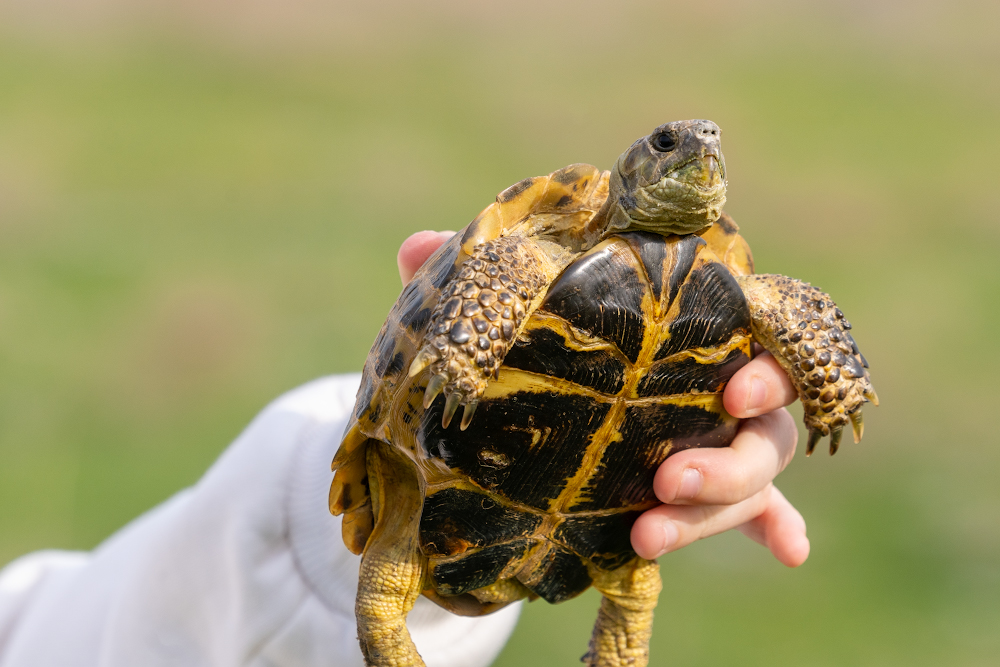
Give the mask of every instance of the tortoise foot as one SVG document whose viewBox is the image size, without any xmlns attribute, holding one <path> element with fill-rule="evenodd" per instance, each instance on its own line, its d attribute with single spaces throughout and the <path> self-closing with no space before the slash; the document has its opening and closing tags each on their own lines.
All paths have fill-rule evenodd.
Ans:
<svg viewBox="0 0 1000 667">
<path fill-rule="evenodd" d="M 442 427 L 447 429 L 459 407 L 464 406 L 463 416 L 461 422 L 461 430 L 465 430 L 471 421 L 478 404 L 478 399 L 486 389 L 487 377 L 470 364 L 460 357 L 446 361 L 440 358 L 432 361 L 426 359 L 430 355 L 421 350 L 411 367 L 411 376 L 416 375 L 429 365 L 431 369 L 431 377 L 424 392 L 423 403 L 424 409 L 428 409 L 437 397 L 443 392 L 446 400 L 442 416 Z"/>
<path fill-rule="evenodd" d="M 804 408 L 804 421 L 809 431 L 806 455 L 811 455 L 818 441 L 829 434 L 831 456 L 838 450 L 844 427 L 851 422 L 855 442 L 859 442 L 863 434 L 862 405 L 869 401 L 878 406 L 878 398 L 872 386 L 867 363 L 850 333 L 851 325 L 842 312 L 827 294 L 809 284 L 779 275 L 752 275 L 737 278 L 750 305 L 754 338 L 774 355 L 796 387 Z"/>
<path fill-rule="evenodd" d="M 512 346 L 538 293 L 549 280 L 537 251 L 518 237 L 504 237 L 477 245 L 454 280 L 442 290 L 442 299 L 432 313 L 427 339 L 409 367 L 409 376 L 414 377 L 428 368 L 430 377 L 424 395 L 425 410 L 442 391 L 447 399 L 441 425 L 447 429 L 459 406 L 465 407 L 460 428 L 465 429 L 471 421 L 478 401 L 485 391 L 489 380 L 496 377 L 505 356 Z"/>
</svg>

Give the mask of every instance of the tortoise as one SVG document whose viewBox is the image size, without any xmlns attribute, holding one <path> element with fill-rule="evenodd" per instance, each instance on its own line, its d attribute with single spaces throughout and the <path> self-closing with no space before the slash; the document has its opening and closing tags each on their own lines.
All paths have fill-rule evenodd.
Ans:
<svg viewBox="0 0 1000 667">
<path fill-rule="evenodd" d="M 849 421 L 857 443 L 863 433 L 862 404 L 877 399 L 848 321 L 827 294 L 808 284 L 779 275 L 754 275 L 751 250 L 723 209 L 727 183 L 719 126 L 709 120 L 665 123 L 624 151 L 610 172 L 582 163 L 515 183 L 430 258 L 402 292 L 367 357 L 355 409 L 333 463 L 330 511 L 343 516 L 342 533 L 348 549 L 362 555 L 356 610 L 359 640 L 367 665 L 424 665 L 406 631 L 405 617 L 420 593 L 454 613 L 479 616 L 524 598 L 560 603 L 593 585 L 604 595 L 585 662 L 590 665 L 647 665 L 653 613 L 661 583 L 657 562 L 640 558 L 630 547 L 630 529 L 638 515 L 659 503 L 651 489 L 655 470 L 666 457 L 692 447 L 727 447 L 739 423 L 723 408 L 722 393 L 729 378 L 752 358 L 755 341 L 773 354 L 799 391 L 809 435 L 807 455 L 826 434 L 833 454 Z"/>
</svg>

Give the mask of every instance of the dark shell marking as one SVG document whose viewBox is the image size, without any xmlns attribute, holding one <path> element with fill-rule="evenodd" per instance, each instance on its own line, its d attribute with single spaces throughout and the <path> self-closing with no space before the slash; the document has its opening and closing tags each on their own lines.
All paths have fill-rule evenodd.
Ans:
<svg viewBox="0 0 1000 667">
<path fill-rule="evenodd" d="M 565 487 L 568 479 L 579 470 L 589 441 L 602 425 L 611 405 L 599 402 L 588 395 L 547 392 L 520 392 L 504 398 L 481 400 L 474 419 L 465 431 L 455 427 L 444 429 L 441 425 L 442 400 L 436 401 L 426 412 L 417 433 L 418 443 L 429 456 L 441 459 L 448 467 L 459 471 L 481 487 L 524 506 L 540 511 L 547 510 Z M 509 465 L 496 466 L 495 459 L 507 459 Z M 484 451 L 495 453 L 488 458 L 481 455 Z"/>
<path fill-rule="evenodd" d="M 750 359 L 750 313 L 739 286 L 701 238 L 632 233 L 604 242 L 578 259 L 555 282 L 490 386 L 467 430 L 441 427 L 442 400 L 434 402 L 422 417 L 416 436 L 422 451 L 474 485 L 469 491 L 451 487 L 427 495 L 421 529 L 421 547 L 429 559 L 435 589 L 450 596 L 513 575 L 536 594 L 553 603 L 572 597 L 591 585 L 587 564 L 611 570 L 635 558 L 628 536 L 637 515 L 657 503 L 652 492 L 652 475 L 665 457 L 691 447 L 720 447 L 730 444 L 738 423 L 721 408 L 721 393 L 730 376 Z"/>
<path fill-rule="evenodd" d="M 600 251 L 587 253 L 566 269 L 550 288 L 541 310 L 563 318 L 573 326 L 610 341 L 634 364 L 637 360 L 645 334 L 646 318 L 642 304 L 644 292 L 651 288 L 635 265 L 622 260 L 619 253 L 630 252 L 628 245 L 612 243 Z"/>
<path fill-rule="evenodd" d="M 618 394 L 624 387 L 626 364 L 608 350 L 579 351 L 568 347 L 566 338 L 556 331 L 546 328 L 534 328 L 525 332 L 505 358 L 504 367 L 522 369 L 565 380 L 608 394 Z"/>
<path fill-rule="evenodd" d="M 697 347 L 713 347 L 727 342 L 735 330 L 750 332 L 750 314 L 742 290 L 726 267 L 718 263 L 710 263 L 692 271 L 680 294 L 680 315 L 669 324 L 670 336 L 656 354 L 655 360 L 664 359 L 686 349 Z"/>
<path fill-rule="evenodd" d="M 541 522 L 540 516 L 515 510 L 499 503 L 484 501 L 482 493 L 450 487 L 426 497 L 420 525 L 420 545 L 423 552 L 430 556 L 444 557 L 462 554 L 469 550 L 491 546 L 515 539 L 536 529 Z"/>
</svg>

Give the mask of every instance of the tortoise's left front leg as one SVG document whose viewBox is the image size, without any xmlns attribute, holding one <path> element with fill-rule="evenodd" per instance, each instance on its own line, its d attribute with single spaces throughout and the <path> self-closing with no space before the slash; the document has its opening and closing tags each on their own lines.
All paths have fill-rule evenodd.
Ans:
<svg viewBox="0 0 1000 667">
<path fill-rule="evenodd" d="M 804 421 L 809 430 L 808 455 L 823 436 L 830 435 L 830 454 L 837 452 L 843 427 L 851 420 L 855 442 L 860 441 L 863 433 L 862 406 L 868 399 L 878 406 L 878 400 L 870 380 L 867 363 L 850 334 L 851 325 L 827 294 L 809 284 L 783 276 L 763 274 L 737 277 L 749 304 L 754 338 L 772 354 L 789 376 L 798 391 L 805 412 Z"/>
</svg>

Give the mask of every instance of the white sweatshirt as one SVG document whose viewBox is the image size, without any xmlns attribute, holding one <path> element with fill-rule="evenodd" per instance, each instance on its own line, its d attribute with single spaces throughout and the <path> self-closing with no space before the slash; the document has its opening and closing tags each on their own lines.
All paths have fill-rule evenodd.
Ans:
<svg viewBox="0 0 1000 667">
<path fill-rule="evenodd" d="M 353 611 L 359 561 L 342 543 L 339 518 L 330 516 L 327 507 L 331 462 L 354 402 L 360 375 L 320 379 L 281 397 L 261 413 L 193 488 L 185 490 L 126 526 L 92 552 L 44 551 L 24 556 L 0 571 L 0 667 L 183 667 L 362 666 Z M 473 667 L 491 664 L 513 630 L 521 605 L 514 605 L 489 616 L 473 618 L 454 616 L 421 597 L 407 620 L 414 641 L 429 667 Z"/>
</svg>

